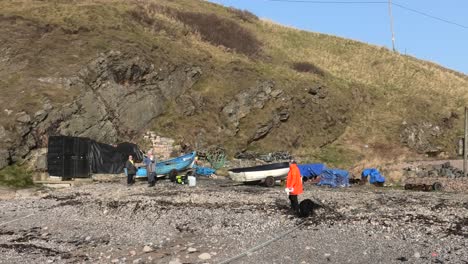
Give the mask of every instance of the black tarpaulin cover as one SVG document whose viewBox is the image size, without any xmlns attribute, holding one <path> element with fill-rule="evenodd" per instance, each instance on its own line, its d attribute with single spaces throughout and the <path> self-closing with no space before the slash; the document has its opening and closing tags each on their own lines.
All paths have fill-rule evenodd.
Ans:
<svg viewBox="0 0 468 264">
<path fill-rule="evenodd" d="M 142 153 L 136 144 L 129 143 L 125 142 L 120 144 L 115 147 L 110 145 L 96 142 L 92 142 L 91 145 L 90 150 L 91 170 L 93 173 L 114 174 L 122 173 L 126 161 L 131 154 L 136 162 L 141 162 L 143 159 L 143 155 Z"/>
<path fill-rule="evenodd" d="M 141 162 L 143 159 L 143 154 L 137 145 L 125 142 L 115 146 L 97 142 L 86 138 L 62 136 L 50 136 L 48 148 L 48 170 L 50 175 L 75 178 L 79 175 L 89 176 L 89 172 L 105 174 L 117 174 L 122 173 L 126 161 L 129 155 L 133 155 L 135 162 Z M 87 167 L 86 172 L 76 172 L 78 165 L 83 163 Z M 64 173 L 70 171 L 71 169 L 73 173 Z"/>
</svg>

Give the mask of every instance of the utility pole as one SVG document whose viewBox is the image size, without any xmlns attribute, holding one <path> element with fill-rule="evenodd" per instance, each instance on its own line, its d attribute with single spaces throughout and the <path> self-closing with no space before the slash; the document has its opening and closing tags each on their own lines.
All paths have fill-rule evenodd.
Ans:
<svg viewBox="0 0 468 264">
<path fill-rule="evenodd" d="M 463 157 L 463 169 L 464 175 L 466 178 L 467 174 L 467 169 L 468 145 L 468 107 L 465 107 L 465 123 L 464 134 L 464 138 Z"/>
<path fill-rule="evenodd" d="M 395 40 L 393 24 L 392 7 L 392 0 L 390 0 L 388 1 L 389 11 L 390 23 L 392 38 L 392 45 L 394 53 L 396 51 L 395 46 Z"/>
</svg>

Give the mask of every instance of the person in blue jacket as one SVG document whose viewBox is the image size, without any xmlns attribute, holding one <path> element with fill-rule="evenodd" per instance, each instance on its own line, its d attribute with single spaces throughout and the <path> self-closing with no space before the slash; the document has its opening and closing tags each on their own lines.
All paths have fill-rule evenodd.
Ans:
<svg viewBox="0 0 468 264">
<path fill-rule="evenodd" d="M 145 165 L 146 166 L 148 183 L 148 187 L 152 187 L 155 186 L 156 179 L 155 164 L 155 160 L 153 155 L 151 151 L 149 151 L 147 155 L 144 159 L 143 162 Z"/>
</svg>

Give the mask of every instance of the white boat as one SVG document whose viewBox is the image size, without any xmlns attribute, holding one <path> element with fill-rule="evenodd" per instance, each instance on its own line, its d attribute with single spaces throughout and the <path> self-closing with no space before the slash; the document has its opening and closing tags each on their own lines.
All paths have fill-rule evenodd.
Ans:
<svg viewBox="0 0 468 264">
<path fill-rule="evenodd" d="M 265 183 L 265 185 L 271 187 L 275 185 L 276 180 L 284 179 L 287 175 L 289 171 L 289 162 L 283 162 L 281 163 L 276 163 L 251 167 L 239 168 L 232 169 L 228 171 L 230 177 L 233 181 L 249 183 Z"/>
</svg>

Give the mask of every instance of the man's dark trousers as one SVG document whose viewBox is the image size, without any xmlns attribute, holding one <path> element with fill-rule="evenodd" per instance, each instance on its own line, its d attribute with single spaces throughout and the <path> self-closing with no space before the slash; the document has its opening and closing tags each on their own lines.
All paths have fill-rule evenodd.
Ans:
<svg viewBox="0 0 468 264">
<path fill-rule="evenodd" d="M 148 183 L 150 186 L 154 186 L 156 181 L 156 173 L 154 172 L 149 172 L 148 175 Z"/>
<path fill-rule="evenodd" d="M 298 199 L 297 195 L 289 195 L 289 198 L 291 203 L 291 207 L 294 211 L 294 212 L 298 213 L 299 211 L 299 206 Z"/>
<path fill-rule="evenodd" d="M 128 174 L 127 177 L 127 184 L 130 185 L 134 183 L 134 178 L 135 174 Z"/>
</svg>

